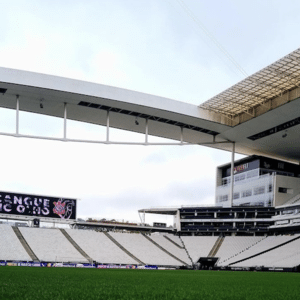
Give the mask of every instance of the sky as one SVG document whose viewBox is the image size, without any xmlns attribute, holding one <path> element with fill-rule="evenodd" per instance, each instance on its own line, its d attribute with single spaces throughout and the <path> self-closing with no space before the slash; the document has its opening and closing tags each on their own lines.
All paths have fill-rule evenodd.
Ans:
<svg viewBox="0 0 300 300">
<path fill-rule="evenodd" d="M 256 0 L 249 1 L 231 0 L 75 0 L 0 0 L 1 13 L 0 24 L 0 67 L 12 68 L 88 81 L 142 92 L 198 105 L 245 78 L 244 73 L 251 75 L 291 52 L 299 47 L 300 1 Z M 135 221 L 139 222 L 138 209 L 162 206 L 201 205 L 214 203 L 216 167 L 231 160 L 231 153 L 199 146 L 130 146 L 70 143 L 7 137 L 0 136 L 1 154 L 0 190 L 79 199 L 77 210 L 77 218 L 100 218 Z M 20 134 L 46 134 L 52 136 L 62 136 L 62 120 L 21 112 L 20 117 Z M 96 126 L 68 121 L 68 137 L 93 138 L 104 137 L 105 129 Z M 14 132 L 15 124 L 14 111 L 0 109 L 0 131 Z M 121 141 L 134 141 L 141 137 L 137 134 L 112 130 L 111 139 Z M 172 223 L 172 218 L 155 215 L 146 217 L 146 222 L 163 222 Z"/>
</svg>

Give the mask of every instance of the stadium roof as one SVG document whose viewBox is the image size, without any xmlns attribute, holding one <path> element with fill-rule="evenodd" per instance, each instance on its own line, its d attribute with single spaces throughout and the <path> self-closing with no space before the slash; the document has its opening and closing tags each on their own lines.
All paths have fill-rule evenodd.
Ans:
<svg viewBox="0 0 300 300">
<path fill-rule="evenodd" d="M 186 142 L 204 141 L 211 142 L 212 138 L 228 127 L 217 120 L 217 116 L 209 116 L 207 112 L 194 105 L 165 98 L 119 88 L 60 77 L 12 69 L 0 68 L 0 107 L 16 109 L 16 96 L 19 95 L 19 109 L 23 111 L 41 114 L 55 117 L 64 118 L 64 105 L 67 104 L 67 119 L 107 126 L 107 112 L 109 112 L 109 127 L 117 128 L 145 134 L 145 124 L 148 119 L 149 130 L 148 134 L 175 140 L 181 140 L 181 128 L 183 132 L 183 137 Z M 42 99 L 43 108 L 39 105 Z M 138 124 L 134 121 L 138 118 Z"/>
<path fill-rule="evenodd" d="M 139 143 L 149 145 L 147 138 L 148 134 L 173 140 L 179 144 L 183 143 L 202 144 L 231 152 L 234 141 L 236 153 L 247 155 L 262 155 L 298 163 L 300 162 L 300 143 L 299 139 L 300 107 L 300 48 L 266 68 L 249 77 L 208 101 L 199 106 L 147 94 L 114 87 L 42 74 L 4 68 L 0 68 L 0 107 L 57 117 L 65 119 L 65 128 L 67 119 L 112 127 L 145 134 L 145 142 Z M 22 137 L 33 137 L 20 134 L 16 126 L 16 133 L 0 133 L 6 135 Z M 64 134 L 59 140 L 69 140 L 65 129 Z M 109 138 L 97 142 L 110 143 Z"/>
<path fill-rule="evenodd" d="M 229 118 L 233 118 L 240 114 L 245 113 L 254 117 L 254 108 L 258 106 L 265 105 L 271 100 L 278 96 L 280 96 L 298 87 L 300 83 L 300 49 L 298 49 L 284 57 L 267 67 L 250 76 L 226 90 L 200 105 L 201 108 L 228 116 Z"/>
</svg>

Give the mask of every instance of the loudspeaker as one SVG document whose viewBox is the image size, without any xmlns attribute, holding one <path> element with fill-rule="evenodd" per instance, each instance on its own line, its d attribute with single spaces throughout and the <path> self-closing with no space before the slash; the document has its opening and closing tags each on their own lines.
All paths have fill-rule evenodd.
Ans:
<svg viewBox="0 0 300 300">
<path fill-rule="evenodd" d="M 40 225 L 40 220 L 38 219 L 34 219 L 33 222 L 34 227 L 39 227 Z"/>
</svg>

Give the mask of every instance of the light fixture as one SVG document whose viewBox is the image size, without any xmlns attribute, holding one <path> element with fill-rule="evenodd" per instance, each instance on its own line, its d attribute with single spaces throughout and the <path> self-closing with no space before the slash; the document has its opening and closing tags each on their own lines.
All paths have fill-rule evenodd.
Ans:
<svg viewBox="0 0 300 300">
<path fill-rule="evenodd" d="M 0 88 L 0 93 L 4 95 L 6 93 L 7 89 L 3 88 Z"/>
<path fill-rule="evenodd" d="M 135 123 L 137 125 L 139 125 L 138 118 L 136 116 Z"/>
<path fill-rule="evenodd" d="M 43 105 L 43 99 L 44 98 L 40 99 L 40 107 L 42 110 L 44 106 Z"/>
</svg>

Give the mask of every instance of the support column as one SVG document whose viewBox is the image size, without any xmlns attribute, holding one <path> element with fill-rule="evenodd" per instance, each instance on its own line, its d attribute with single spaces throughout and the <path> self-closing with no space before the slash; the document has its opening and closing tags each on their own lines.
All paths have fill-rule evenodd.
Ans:
<svg viewBox="0 0 300 300">
<path fill-rule="evenodd" d="M 234 186 L 234 166 L 235 150 L 235 144 L 233 141 L 232 147 L 232 151 L 231 168 L 231 180 L 230 195 L 229 194 L 230 200 L 230 205 L 232 208 L 233 204 L 233 200 Z"/>
<path fill-rule="evenodd" d="M 107 124 L 106 137 L 106 141 L 109 142 L 109 110 L 107 110 Z"/>
<path fill-rule="evenodd" d="M 142 212 L 138 212 L 140 219 L 142 224 L 145 224 L 145 212 L 141 213 Z"/>
<path fill-rule="evenodd" d="M 183 142 L 183 128 L 181 125 L 181 132 L 180 141 L 182 145 Z"/>
<path fill-rule="evenodd" d="M 67 103 L 64 103 L 64 138 L 66 141 L 67 135 Z"/>
<path fill-rule="evenodd" d="M 16 135 L 20 134 L 19 133 L 19 95 L 16 95 Z"/>
</svg>

